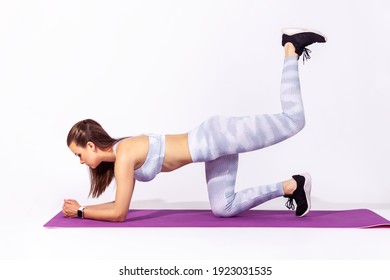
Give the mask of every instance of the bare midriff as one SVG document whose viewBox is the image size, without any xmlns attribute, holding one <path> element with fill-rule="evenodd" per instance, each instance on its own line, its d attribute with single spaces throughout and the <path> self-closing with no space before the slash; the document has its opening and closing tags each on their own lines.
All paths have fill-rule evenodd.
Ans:
<svg viewBox="0 0 390 280">
<path fill-rule="evenodd" d="M 166 135 L 166 143 L 164 160 L 162 170 L 162 172 L 167 172 L 172 171 L 192 162 L 191 154 L 190 154 L 188 142 L 188 134 Z"/>
</svg>

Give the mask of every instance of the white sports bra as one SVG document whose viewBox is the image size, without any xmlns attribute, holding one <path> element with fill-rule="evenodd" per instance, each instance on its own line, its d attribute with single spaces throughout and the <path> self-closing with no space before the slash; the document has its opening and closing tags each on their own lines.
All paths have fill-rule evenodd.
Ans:
<svg viewBox="0 0 390 280">
<path fill-rule="evenodd" d="M 149 134 L 145 134 L 149 139 L 149 147 L 147 156 L 145 161 L 142 166 L 135 170 L 134 171 L 134 176 L 137 181 L 147 182 L 155 178 L 157 174 L 161 172 L 163 162 L 164 158 L 165 148 L 165 135 Z M 116 149 L 119 142 L 113 146 L 114 155 L 116 153 Z"/>
</svg>

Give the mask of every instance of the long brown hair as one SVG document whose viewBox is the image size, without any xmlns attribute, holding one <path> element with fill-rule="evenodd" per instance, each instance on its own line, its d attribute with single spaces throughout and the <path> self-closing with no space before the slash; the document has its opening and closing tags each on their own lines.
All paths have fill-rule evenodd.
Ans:
<svg viewBox="0 0 390 280">
<path fill-rule="evenodd" d="M 99 123 L 91 119 L 86 119 L 76 123 L 70 130 L 67 137 L 67 142 L 68 148 L 73 141 L 77 146 L 85 148 L 88 142 L 93 142 L 96 146 L 102 150 L 106 150 L 110 149 L 113 145 L 123 138 L 117 139 L 111 137 L 102 127 Z M 95 169 L 89 168 L 91 184 L 89 195 L 93 197 L 98 197 L 104 192 L 111 182 L 114 177 L 114 162 L 101 162 Z"/>
</svg>

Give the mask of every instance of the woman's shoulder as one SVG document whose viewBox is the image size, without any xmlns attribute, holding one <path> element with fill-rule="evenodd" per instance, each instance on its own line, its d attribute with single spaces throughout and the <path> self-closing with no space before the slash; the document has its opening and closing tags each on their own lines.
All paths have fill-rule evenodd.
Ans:
<svg viewBox="0 0 390 280">
<path fill-rule="evenodd" d="M 140 136 L 129 137 L 121 140 L 114 146 L 114 150 L 117 158 L 127 159 L 132 158 L 138 159 L 141 158 L 146 157 L 148 150 L 148 136 L 144 135 L 138 135 Z"/>
<path fill-rule="evenodd" d="M 148 136 L 146 135 L 139 135 L 137 136 L 133 136 L 124 138 L 119 141 L 118 141 L 117 145 L 118 149 L 120 147 L 132 147 L 133 145 L 144 144 L 142 143 L 148 142 Z"/>
</svg>

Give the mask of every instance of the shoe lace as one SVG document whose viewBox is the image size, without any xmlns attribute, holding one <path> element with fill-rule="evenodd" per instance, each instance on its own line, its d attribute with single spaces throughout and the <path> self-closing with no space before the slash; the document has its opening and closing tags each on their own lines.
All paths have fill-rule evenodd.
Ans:
<svg viewBox="0 0 390 280">
<path fill-rule="evenodd" d="M 310 52 L 311 54 L 311 50 L 307 48 L 303 48 L 303 53 L 302 51 L 303 59 L 303 65 L 307 60 L 311 59 Z"/>
<path fill-rule="evenodd" d="M 295 206 L 293 202 L 293 199 L 294 198 L 290 197 L 285 204 L 286 207 L 291 210 L 295 210 Z"/>
</svg>

